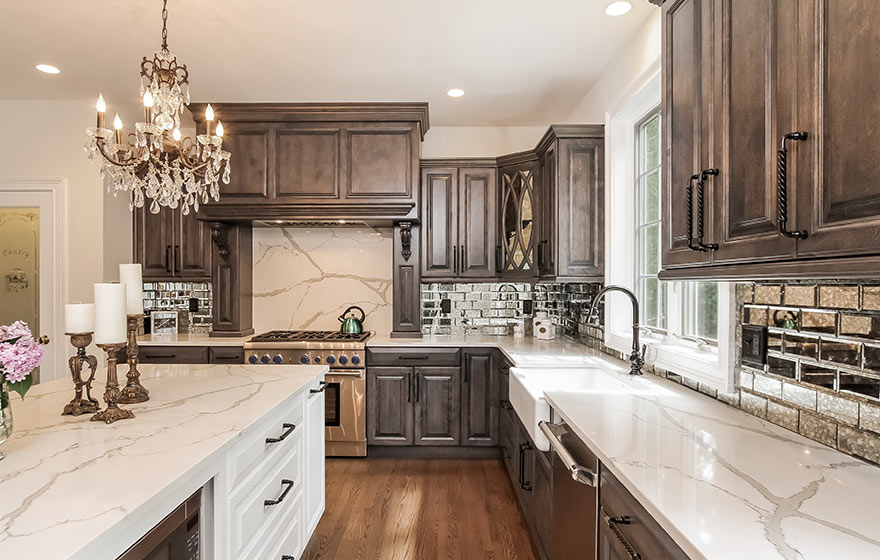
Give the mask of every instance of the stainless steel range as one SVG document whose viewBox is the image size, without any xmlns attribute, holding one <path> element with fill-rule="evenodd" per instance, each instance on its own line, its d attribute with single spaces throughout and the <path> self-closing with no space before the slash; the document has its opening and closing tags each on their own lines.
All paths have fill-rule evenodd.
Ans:
<svg viewBox="0 0 880 560">
<path fill-rule="evenodd" d="M 251 364 L 312 364 L 329 366 L 330 372 L 325 378 L 325 414 L 326 456 L 366 456 L 366 418 L 365 397 L 366 390 L 365 367 L 365 346 L 372 333 L 350 334 L 331 331 L 271 331 L 254 337 L 244 344 L 246 361 Z"/>
</svg>

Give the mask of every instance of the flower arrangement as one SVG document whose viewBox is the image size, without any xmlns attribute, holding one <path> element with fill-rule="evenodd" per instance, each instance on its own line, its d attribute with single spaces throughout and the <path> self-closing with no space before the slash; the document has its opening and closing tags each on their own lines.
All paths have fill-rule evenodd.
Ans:
<svg viewBox="0 0 880 560">
<path fill-rule="evenodd" d="M 26 323 L 18 321 L 11 325 L 5 326 L 0 326 L 0 370 L 9 386 L 23 398 L 33 383 L 32 371 L 39 366 L 43 356 L 43 349 L 41 345 L 48 344 L 47 337 L 34 338 Z"/>
</svg>

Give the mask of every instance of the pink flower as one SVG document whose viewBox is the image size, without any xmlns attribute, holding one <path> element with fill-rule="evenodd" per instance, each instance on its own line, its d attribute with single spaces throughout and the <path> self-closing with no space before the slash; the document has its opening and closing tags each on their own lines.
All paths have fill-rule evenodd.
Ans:
<svg viewBox="0 0 880 560">
<path fill-rule="evenodd" d="M 39 342 L 35 340 L 27 325 L 20 320 L 8 326 L 0 326 L 0 366 L 8 382 L 13 383 L 19 382 L 26 378 L 35 368 L 39 366 L 43 355 L 43 350 Z M 18 338 L 14 343 L 2 342 Z"/>
</svg>

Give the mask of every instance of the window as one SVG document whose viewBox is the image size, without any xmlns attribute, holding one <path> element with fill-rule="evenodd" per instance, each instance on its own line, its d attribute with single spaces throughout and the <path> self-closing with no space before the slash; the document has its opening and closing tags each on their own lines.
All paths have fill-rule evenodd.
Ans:
<svg viewBox="0 0 880 560">
<path fill-rule="evenodd" d="M 658 277 L 662 264 L 663 235 L 662 220 L 662 126 L 659 70 L 654 72 L 622 99 L 616 112 L 611 111 L 606 122 L 606 283 L 632 288 L 640 303 L 640 323 L 644 328 L 641 341 L 648 346 L 646 359 L 650 363 L 725 391 L 732 389 L 735 354 L 732 320 L 735 316 L 733 286 L 727 283 L 662 281 Z M 610 293 L 605 298 L 605 345 L 628 355 L 632 345 L 630 303 L 622 294 Z"/>
</svg>

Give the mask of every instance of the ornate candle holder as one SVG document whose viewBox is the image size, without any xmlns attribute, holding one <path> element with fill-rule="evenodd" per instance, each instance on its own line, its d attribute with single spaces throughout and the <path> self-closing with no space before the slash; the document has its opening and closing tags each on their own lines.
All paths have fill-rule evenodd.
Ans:
<svg viewBox="0 0 880 560">
<path fill-rule="evenodd" d="M 137 369 L 139 348 L 137 342 L 137 335 L 139 322 L 144 316 L 143 314 L 127 315 L 127 351 L 129 370 L 127 374 L 127 381 L 125 386 L 121 390 L 118 402 L 124 404 L 131 404 L 143 402 L 149 400 L 149 391 L 141 385 L 139 381 L 140 373 Z"/>
<path fill-rule="evenodd" d="M 107 379 L 104 397 L 107 408 L 97 413 L 91 417 L 91 421 L 103 421 L 108 424 L 123 419 L 134 418 L 134 413 L 129 410 L 119 408 L 117 404 L 120 393 L 117 377 L 117 352 L 127 345 L 124 343 L 115 343 L 113 344 L 98 344 L 98 347 L 107 352 Z"/>
<path fill-rule="evenodd" d="M 99 402 L 91 396 L 91 386 L 95 376 L 98 363 L 95 356 L 86 354 L 86 348 L 92 341 L 93 333 L 66 333 L 70 338 L 70 342 L 77 350 L 77 354 L 69 359 L 69 366 L 75 387 L 75 397 L 64 407 L 62 415 L 71 415 L 78 416 L 85 413 L 93 413 L 99 410 Z M 90 374 L 87 381 L 82 380 L 82 368 L 86 363 L 90 369 Z M 86 390 L 86 400 L 82 399 L 84 386 Z"/>
</svg>

